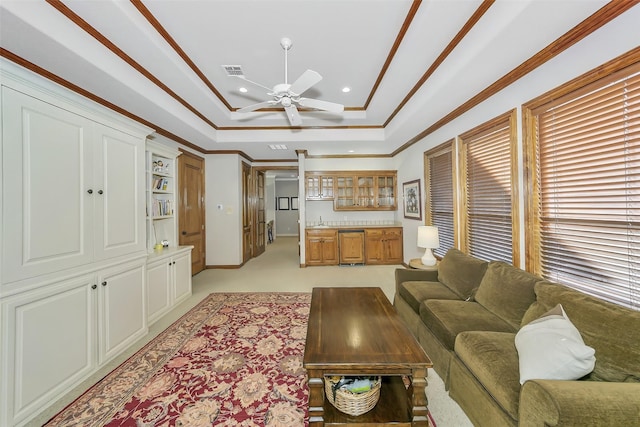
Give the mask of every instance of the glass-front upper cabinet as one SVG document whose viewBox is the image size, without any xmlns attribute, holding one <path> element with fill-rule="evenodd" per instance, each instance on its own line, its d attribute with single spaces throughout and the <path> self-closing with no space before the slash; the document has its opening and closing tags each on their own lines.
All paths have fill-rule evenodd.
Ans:
<svg viewBox="0 0 640 427">
<path fill-rule="evenodd" d="M 357 181 L 358 185 L 357 190 L 357 201 L 356 205 L 361 208 L 371 208 L 375 206 L 375 192 L 374 185 L 375 181 L 373 176 L 358 176 Z"/>
<path fill-rule="evenodd" d="M 335 178 L 336 182 L 336 194 L 334 200 L 334 210 L 344 209 L 348 209 L 352 208 L 356 206 L 355 199 L 354 176 L 338 176 Z"/>
<path fill-rule="evenodd" d="M 306 200 L 334 200 L 334 176 L 329 175 L 306 174 Z"/>
<path fill-rule="evenodd" d="M 305 178 L 306 182 L 306 200 L 334 200 L 334 210 L 397 210 L 397 194 L 396 171 L 352 171 L 330 172 L 314 172 L 306 172 Z"/>
<path fill-rule="evenodd" d="M 396 207 L 396 198 L 395 191 L 396 185 L 395 180 L 395 176 L 377 176 L 377 191 L 376 195 L 377 199 L 377 207 Z"/>
</svg>

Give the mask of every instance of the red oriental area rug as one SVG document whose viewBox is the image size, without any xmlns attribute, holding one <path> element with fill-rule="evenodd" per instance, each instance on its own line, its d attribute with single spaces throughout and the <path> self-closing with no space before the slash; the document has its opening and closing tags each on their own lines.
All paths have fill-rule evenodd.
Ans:
<svg viewBox="0 0 640 427">
<path fill-rule="evenodd" d="M 125 362 L 105 377 L 47 423 L 45 427 L 74 426 L 186 427 L 231 426 L 251 427 L 266 426 L 308 426 L 308 395 L 307 376 L 302 364 L 311 297 L 310 293 L 229 293 L 210 295 Z M 429 427 L 436 426 L 430 416 Z"/>
<path fill-rule="evenodd" d="M 235 294 L 211 294 L 189 312 L 47 423 L 46 426 L 205 426 L 218 425 L 252 427 L 257 426 L 307 426 L 308 387 L 302 363 L 311 295 L 298 293 L 239 293 Z"/>
</svg>

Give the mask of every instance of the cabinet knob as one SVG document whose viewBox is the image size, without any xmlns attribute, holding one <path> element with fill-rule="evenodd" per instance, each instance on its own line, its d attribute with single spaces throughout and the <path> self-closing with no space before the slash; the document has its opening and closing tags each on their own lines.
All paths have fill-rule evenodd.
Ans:
<svg viewBox="0 0 640 427">
<path fill-rule="evenodd" d="M 99 190 L 98 193 L 98 194 L 102 195 L 103 194 L 103 190 Z"/>
<path fill-rule="evenodd" d="M 91 189 L 90 188 L 87 192 L 89 193 L 87 194 L 93 194 L 93 190 Z"/>
<path fill-rule="evenodd" d="M 103 285 L 101 286 L 106 286 L 107 285 L 107 281 L 103 281 L 101 284 Z"/>
<path fill-rule="evenodd" d="M 183 235 L 187 235 L 187 232 L 186 231 L 182 231 L 181 234 Z"/>
<path fill-rule="evenodd" d="M 95 285 L 94 283 L 91 287 L 91 289 L 94 289 L 94 291 L 97 287 L 96 283 Z"/>
<path fill-rule="evenodd" d="M 176 263 L 177 262 L 173 261 L 172 264 L 175 265 Z"/>
</svg>

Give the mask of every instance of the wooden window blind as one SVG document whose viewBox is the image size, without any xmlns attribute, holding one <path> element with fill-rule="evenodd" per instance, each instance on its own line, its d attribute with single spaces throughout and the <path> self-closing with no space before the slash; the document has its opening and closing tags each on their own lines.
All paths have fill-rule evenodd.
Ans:
<svg viewBox="0 0 640 427">
<path fill-rule="evenodd" d="M 625 306 L 640 309 L 640 68 L 637 64 L 622 72 L 539 107 L 532 112 L 537 124 L 536 154 L 538 190 L 536 232 L 539 250 L 538 273 L 544 277 Z"/>
<path fill-rule="evenodd" d="M 454 195 L 453 170 L 452 143 L 448 143 L 446 147 L 431 153 L 427 153 L 426 158 L 427 162 L 426 169 L 427 213 L 427 224 L 437 226 L 439 234 L 440 247 L 434 250 L 435 255 L 442 257 L 446 253 L 448 249 L 455 246 L 454 223 Z"/>
<path fill-rule="evenodd" d="M 461 136 L 465 175 L 464 198 L 465 203 L 464 214 L 465 232 L 462 237 L 462 246 L 466 252 L 478 258 L 488 260 L 501 260 L 513 264 L 513 214 L 512 149 L 514 145 L 512 127 L 510 119 L 512 112 L 499 117 Z"/>
</svg>

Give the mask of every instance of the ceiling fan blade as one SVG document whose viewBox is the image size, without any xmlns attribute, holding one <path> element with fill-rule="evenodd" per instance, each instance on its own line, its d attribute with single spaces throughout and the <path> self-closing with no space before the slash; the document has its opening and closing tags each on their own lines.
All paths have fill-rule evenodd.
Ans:
<svg viewBox="0 0 640 427">
<path fill-rule="evenodd" d="M 276 102 L 272 100 L 268 101 L 265 101 L 245 107 L 236 110 L 237 113 L 245 113 L 249 112 L 254 111 L 261 108 L 270 106 L 275 104 Z"/>
<path fill-rule="evenodd" d="M 300 126 L 302 123 L 301 117 L 298 110 L 295 105 L 291 105 L 283 108 L 285 109 L 285 110 L 290 123 L 293 126 Z"/>
<path fill-rule="evenodd" d="M 254 82 L 250 80 L 243 76 L 234 76 L 242 80 L 252 84 L 256 86 L 264 89 L 267 90 L 267 93 L 271 93 L 273 90 L 273 88 L 269 88 L 259 83 Z"/>
<path fill-rule="evenodd" d="M 288 91 L 296 95 L 300 95 L 317 83 L 322 80 L 322 76 L 318 73 L 314 71 L 310 70 L 306 70 L 290 87 Z"/>
<path fill-rule="evenodd" d="M 300 98 L 298 102 L 300 106 L 312 108 L 331 112 L 335 113 L 339 113 L 344 111 L 344 106 L 340 104 L 325 101 L 314 99 L 304 98 Z"/>
</svg>

